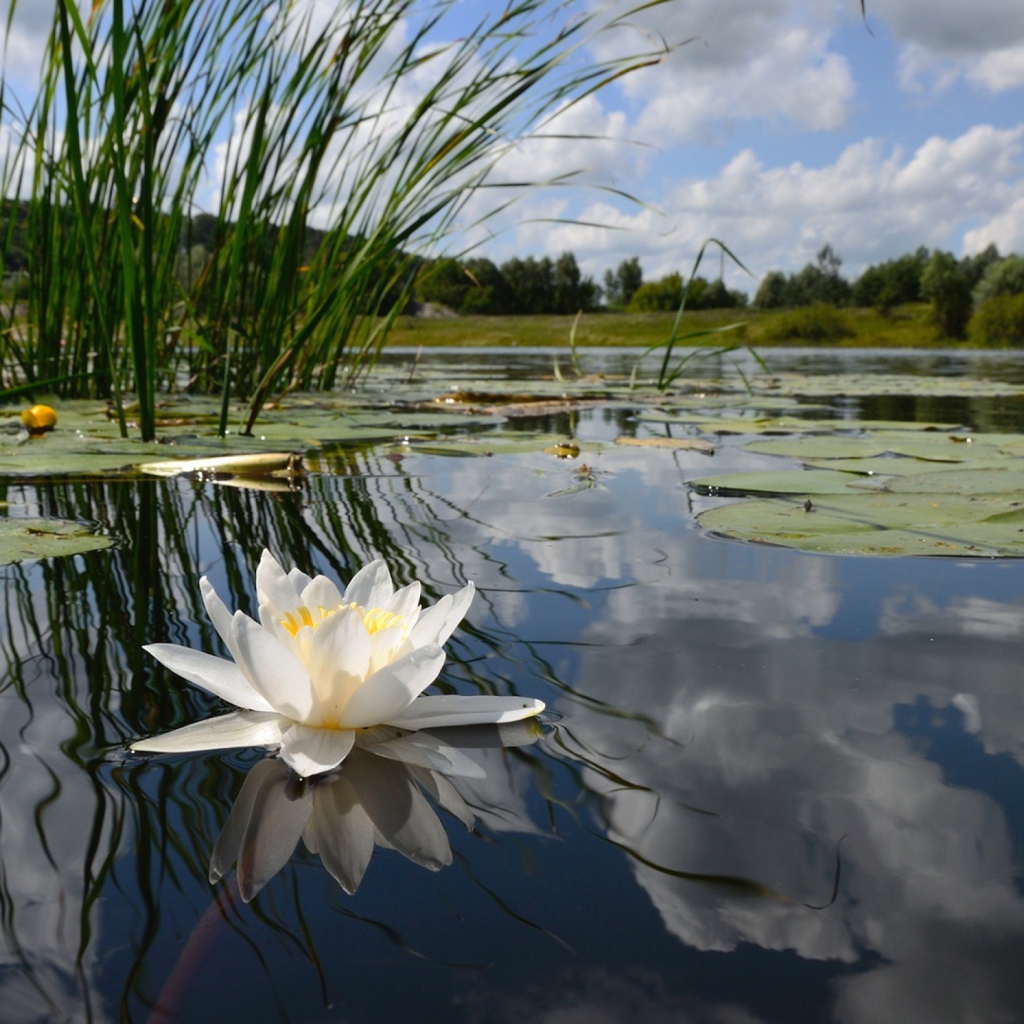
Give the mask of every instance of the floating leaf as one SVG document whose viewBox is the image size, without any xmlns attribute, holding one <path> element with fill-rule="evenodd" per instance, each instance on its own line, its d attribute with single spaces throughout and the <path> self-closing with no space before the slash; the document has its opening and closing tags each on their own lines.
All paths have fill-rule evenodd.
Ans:
<svg viewBox="0 0 1024 1024">
<path fill-rule="evenodd" d="M 27 560 L 67 556 L 110 547 L 111 539 L 93 533 L 80 523 L 60 519 L 22 518 L 0 519 L 0 565 Z"/>
<path fill-rule="evenodd" d="M 263 476 L 296 472 L 301 466 L 301 457 L 287 453 L 257 453 L 194 459 L 168 460 L 139 464 L 137 470 L 149 475 L 169 477 L 185 474 L 227 474 L 235 476 Z"/>
<path fill-rule="evenodd" d="M 920 433 L 931 431 L 950 431 L 958 428 L 959 424 L 917 423 L 905 423 L 897 421 L 880 421 L 821 419 L 804 418 L 799 416 L 715 415 L 704 413 L 667 412 L 647 409 L 638 412 L 636 418 L 642 422 L 690 425 L 701 427 L 710 432 L 722 434 L 833 434 L 837 431 L 850 432 L 858 430 L 875 429 L 905 430 Z M 730 403 L 734 408 L 738 403 L 734 396 Z M 759 403 L 755 401 L 751 405 L 758 410 Z"/>
<path fill-rule="evenodd" d="M 744 446 L 746 450 L 762 454 L 771 454 L 803 459 L 870 458 L 890 453 L 918 459 L 945 462 L 961 462 L 975 456 L 984 448 L 994 455 L 999 449 L 993 444 L 978 442 L 957 444 L 952 439 L 953 435 L 945 434 L 924 435 L 897 431 L 871 431 L 864 437 L 836 434 L 825 436 L 806 436 L 782 439 L 758 440 Z"/>
<path fill-rule="evenodd" d="M 959 495 L 917 495 L 883 493 L 869 495 L 836 495 L 813 501 L 786 499 L 754 499 L 723 506 L 704 512 L 697 518 L 704 529 L 733 538 L 822 552 L 865 555 L 998 556 L 1024 557 L 1024 519 L 1019 502 L 1006 495 L 963 496 Z"/>
<path fill-rule="evenodd" d="M 810 468 L 835 470 L 871 478 L 886 478 L 894 476 L 920 475 L 924 472 L 931 473 L 961 472 L 967 467 L 974 469 L 1007 469 L 1007 462 L 1005 458 L 986 459 L 982 458 L 977 461 L 961 462 L 924 461 L 910 457 L 889 455 L 869 458 L 827 459 L 806 459 L 804 465 Z"/>
<path fill-rule="evenodd" d="M 859 480 L 856 475 L 832 470 L 780 470 L 771 471 L 724 474 L 705 477 L 689 481 L 690 486 L 704 493 L 719 494 L 828 495 L 850 493 L 851 489 Z"/>
<path fill-rule="evenodd" d="M 753 377 L 751 383 L 756 396 L 766 393 L 785 396 L 838 396 L 842 397 L 891 395 L 933 397 L 996 397 L 1024 395 L 1024 386 L 985 379 L 866 372 L 819 374 L 780 373 L 768 378 Z"/>
<path fill-rule="evenodd" d="M 517 432 L 505 433 L 497 431 L 478 436 L 432 440 L 421 443 L 412 438 L 404 446 L 416 454 L 462 457 L 516 454 L 534 452 L 546 452 L 564 457 L 561 453 L 569 450 L 568 446 L 575 450 L 574 457 L 582 451 L 595 451 L 602 447 L 601 443 L 590 442 L 583 444 L 574 441 L 570 442 L 557 436 Z"/>
<path fill-rule="evenodd" d="M 691 438 L 645 437 L 641 438 L 624 436 L 615 438 L 616 445 L 625 446 L 675 449 L 695 450 L 708 455 L 714 454 L 714 446 L 702 439 Z"/>
<path fill-rule="evenodd" d="M 931 495 L 940 496 L 944 501 L 950 495 L 1001 495 L 1012 494 L 1024 497 L 1024 467 L 1018 468 L 1005 467 L 959 468 L 942 472 L 930 472 L 904 475 L 881 481 L 861 479 L 853 485 L 862 489 L 883 490 L 897 494 Z"/>
</svg>

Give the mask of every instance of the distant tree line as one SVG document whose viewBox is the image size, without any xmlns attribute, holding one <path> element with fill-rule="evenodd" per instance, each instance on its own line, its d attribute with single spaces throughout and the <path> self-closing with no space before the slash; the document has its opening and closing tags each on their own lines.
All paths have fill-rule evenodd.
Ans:
<svg viewBox="0 0 1024 1024">
<path fill-rule="evenodd" d="M 763 277 L 752 303 L 758 309 L 800 309 L 806 307 L 871 307 L 888 317 L 901 305 L 930 303 L 932 318 L 941 336 L 956 339 L 970 338 L 981 343 L 1024 345 L 1024 256 L 1001 255 L 994 244 L 977 254 L 957 259 L 952 253 L 924 248 L 868 267 L 852 283 L 841 274 L 842 259 L 828 243 L 799 272 L 788 274 L 775 269 Z M 678 271 L 645 282 L 639 258 L 634 255 L 605 272 L 602 286 L 580 271 L 575 255 L 568 250 L 556 258 L 512 258 L 499 265 L 485 258 L 427 260 L 408 253 L 404 274 L 416 276 L 416 299 L 466 314 L 571 314 L 603 308 L 635 312 L 677 310 L 685 293 L 687 310 L 741 308 L 749 302 L 744 292 L 727 288 L 721 279 L 694 278 L 686 292 L 686 280 Z M 201 213 L 185 220 L 174 272 L 184 291 L 190 294 L 200 275 L 219 272 L 211 255 L 219 251 L 229 225 L 212 215 Z M 32 271 L 32 254 L 26 247 L 29 211 L 26 203 L 7 200 L 0 207 L 0 231 L 4 236 L 4 272 L 16 281 Z M 271 258 L 276 240 L 270 227 L 254 241 L 249 266 L 260 266 Z M 311 258 L 323 242 L 324 232 L 305 227 L 304 254 Z"/>
<path fill-rule="evenodd" d="M 465 314 L 503 315 L 508 314 L 575 314 L 578 310 L 591 311 L 600 306 L 601 290 L 591 277 L 582 275 L 574 255 L 565 251 L 555 261 L 548 257 L 511 258 L 499 266 L 485 258 L 456 259 L 443 258 L 425 264 L 421 270 L 417 285 L 417 298 Z"/>
<path fill-rule="evenodd" d="M 952 339 L 970 338 L 985 344 L 1024 344 L 1024 258 L 1013 254 L 1003 257 L 994 244 L 979 253 L 958 259 L 952 253 L 920 247 L 914 252 L 867 268 L 853 283 L 840 274 L 842 260 L 830 245 L 824 245 L 814 261 L 793 275 L 774 270 L 763 277 L 753 302 L 760 309 L 791 309 L 810 306 L 849 306 L 874 308 L 884 315 L 891 315 L 898 305 L 929 302 L 933 322 L 942 336 Z"/>
<path fill-rule="evenodd" d="M 654 281 L 644 282 L 639 257 L 630 257 L 605 273 L 603 287 L 581 273 L 575 255 L 568 250 L 553 260 L 549 257 L 512 258 L 499 266 L 484 258 L 434 260 L 422 267 L 417 289 L 418 299 L 465 314 L 573 314 L 579 311 L 589 312 L 604 307 L 638 312 L 675 310 L 680 306 L 686 288 L 682 275 L 676 271 Z M 727 289 L 721 280 L 708 281 L 698 276 L 691 282 L 686 306 L 690 309 L 731 308 L 747 304 L 747 296 L 743 292 Z"/>
<path fill-rule="evenodd" d="M 223 256 L 228 238 L 237 225 L 210 214 L 200 213 L 183 219 L 179 247 L 174 259 L 174 276 L 183 296 L 188 294 L 195 309 L 203 311 L 205 304 L 202 283 L 227 272 Z M 32 231 L 31 217 L 39 215 L 39 210 L 32 212 L 26 202 L 6 200 L 0 206 L 0 243 L 3 247 L 4 273 L 8 285 L 5 291 L 18 297 L 24 292 L 27 276 L 33 273 L 34 254 L 27 248 L 26 239 Z M 269 272 L 282 229 L 274 225 L 265 225 L 253 233 L 242 268 L 242 276 Z M 415 276 L 426 261 L 415 253 L 399 252 L 403 263 L 401 276 L 396 277 L 384 296 L 384 308 L 398 301 L 409 278 Z M 329 233 L 306 224 L 302 228 L 302 242 L 296 256 L 302 265 L 312 264 Z M 348 237 L 338 249 L 342 260 L 359 245 L 359 238 Z M 67 230 L 72 232 L 75 228 L 69 211 L 66 217 Z"/>
</svg>

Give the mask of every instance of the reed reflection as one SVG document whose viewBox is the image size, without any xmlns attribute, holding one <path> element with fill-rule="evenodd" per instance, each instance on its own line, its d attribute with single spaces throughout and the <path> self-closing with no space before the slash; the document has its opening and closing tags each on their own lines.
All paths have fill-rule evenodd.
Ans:
<svg viewBox="0 0 1024 1024">
<path fill-rule="evenodd" d="M 209 755 L 139 768 L 122 760 L 130 738 L 205 718 L 223 708 L 213 696 L 176 682 L 144 653 L 143 645 L 159 639 L 229 654 L 208 618 L 196 582 L 207 571 L 230 607 L 258 612 L 252 573 L 261 547 L 272 548 L 284 560 L 346 579 L 373 556 L 383 556 L 403 583 L 419 578 L 434 601 L 466 582 L 465 555 L 453 550 L 443 531 L 426 538 L 416 532 L 423 523 L 440 519 L 438 498 L 414 491 L 389 462 L 350 449 L 343 478 L 312 476 L 300 491 L 269 493 L 184 480 L 5 483 L 0 494 L 33 514 L 88 521 L 118 542 L 111 550 L 0 568 L 0 942 L 0 992 L 7 1021 L 147 1019 L 153 984 L 176 954 L 181 915 L 209 903 L 209 856 L 216 847 L 224 869 L 227 838 L 214 847 L 227 805 L 244 784 L 242 759 Z M 452 858 L 434 809 L 452 811 L 462 822 L 531 830 L 522 792 L 532 776 L 528 767 L 514 778 L 499 763 L 514 753 L 492 739 L 471 752 L 482 772 L 456 776 L 406 760 L 387 762 L 381 753 L 358 755 L 355 771 L 315 786 L 307 837 L 349 888 L 357 887 L 368 862 L 364 828 L 358 855 L 341 852 L 345 844 L 327 827 L 328 809 L 358 798 L 346 816 L 370 818 L 374 845 L 388 845 L 432 865 Z M 503 671 L 510 637 L 470 624 L 450 642 L 441 691 L 486 694 L 490 699 L 515 692 L 514 676 Z M 257 945 L 295 929 L 304 913 L 297 885 L 283 908 L 259 912 L 244 925 Z M 259 806 L 289 809 L 260 789 Z M 250 814 L 246 842 L 256 842 Z M 273 760 L 261 772 L 281 769 Z"/>
</svg>

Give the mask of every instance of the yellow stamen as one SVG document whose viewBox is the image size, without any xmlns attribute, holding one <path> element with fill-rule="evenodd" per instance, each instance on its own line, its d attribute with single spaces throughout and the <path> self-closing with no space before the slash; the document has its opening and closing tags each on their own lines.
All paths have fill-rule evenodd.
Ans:
<svg viewBox="0 0 1024 1024">
<path fill-rule="evenodd" d="M 294 613 L 290 612 L 286 613 L 282 619 L 282 623 L 292 637 L 295 637 L 300 629 L 304 626 L 308 626 L 314 628 L 318 623 L 314 621 L 312 614 L 306 606 L 300 606 Z"/>
<path fill-rule="evenodd" d="M 379 608 L 375 608 L 366 612 L 363 618 L 364 624 L 371 635 L 383 630 L 400 621 L 400 616 L 392 612 L 389 612 Z M 356 608 L 354 604 L 349 607 Z"/>
<path fill-rule="evenodd" d="M 373 635 L 401 621 L 401 615 L 378 608 L 366 610 L 353 602 L 347 606 L 341 605 L 331 610 L 320 606 L 316 609 L 317 617 L 306 606 L 301 606 L 294 611 L 286 613 L 281 620 L 282 624 L 294 639 L 303 627 L 317 628 L 323 620 L 346 607 L 363 613 L 363 622 L 369 634 Z"/>
</svg>

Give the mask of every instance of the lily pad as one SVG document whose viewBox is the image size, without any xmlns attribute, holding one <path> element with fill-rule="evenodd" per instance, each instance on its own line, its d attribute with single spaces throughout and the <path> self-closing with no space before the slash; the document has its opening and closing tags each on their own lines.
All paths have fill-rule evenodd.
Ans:
<svg viewBox="0 0 1024 1024">
<path fill-rule="evenodd" d="M 689 481 L 690 486 L 706 494 L 751 494 L 796 495 L 802 496 L 848 494 L 860 478 L 853 474 L 824 469 L 820 470 L 786 470 L 724 474 L 704 477 Z"/>
<path fill-rule="evenodd" d="M 182 460 L 165 460 L 140 464 L 137 468 L 140 472 L 150 475 L 168 477 L 186 474 L 229 474 L 237 476 L 264 476 L 295 471 L 302 461 L 290 453 L 261 453 L 250 455 L 238 455 Z"/>
<path fill-rule="evenodd" d="M 916 376 L 908 374 L 869 373 L 806 374 L 792 373 L 779 373 L 767 378 L 752 378 L 750 382 L 756 394 L 765 393 L 790 396 L 840 396 L 844 397 L 893 395 L 935 397 L 959 396 L 966 397 L 996 397 L 1024 395 L 1024 385 L 989 380 L 940 376 Z"/>
<path fill-rule="evenodd" d="M 979 456 L 983 451 L 990 455 L 998 455 L 999 449 L 996 443 L 985 441 L 983 436 L 968 443 L 966 437 L 944 433 L 926 434 L 888 430 L 871 430 L 864 437 L 840 434 L 759 440 L 744 446 L 746 450 L 762 454 L 774 454 L 800 459 L 870 458 L 888 453 L 923 460 L 942 462 L 962 462 Z"/>
<path fill-rule="evenodd" d="M 868 496 L 832 495 L 819 503 L 789 499 L 758 499 L 739 502 L 703 512 L 698 518 L 702 528 L 734 538 L 819 552 L 884 556 L 902 555 L 1024 557 L 1024 515 L 1019 504 L 1008 495 L 965 496 L 961 495 L 916 495 L 881 493 Z"/>
<path fill-rule="evenodd" d="M 597 451 L 603 447 L 602 443 L 569 441 L 563 436 L 514 432 L 508 433 L 490 432 L 484 435 L 432 440 L 421 442 L 411 439 L 399 447 L 412 453 L 456 457 L 488 456 L 538 452 L 545 452 L 559 458 L 575 457 L 585 451 Z"/>
<path fill-rule="evenodd" d="M 714 455 L 714 448 L 708 441 L 698 438 L 638 437 L 620 436 L 615 439 L 615 444 L 621 446 L 660 448 L 680 450 L 695 450 L 707 455 Z"/>
<path fill-rule="evenodd" d="M 887 455 L 866 458 L 818 459 L 806 459 L 803 464 L 809 468 L 835 470 L 869 478 L 881 478 L 953 472 L 962 472 L 965 468 L 976 469 L 1007 469 L 1006 458 L 981 459 L 967 463 L 959 462 L 926 461 L 904 456 Z"/>
<path fill-rule="evenodd" d="M 820 419 L 796 416 L 716 415 L 705 413 L 668 412 L 654 409 L 643 409 L 635 417 L 642 422 L 694 425 L 718 434 L 825 434 L 834 435 L 836 431 L 852 432 L 856 430 L 879 429 L 905 430 L 920 433 L 931 431 L 950 431 L 958 428 L 959 424 L 919 423 L 904 423 L 897 421 L 879 421 Z M 759 402 L 753 402 L 753 408 L 760 408 Z M 737 404 L 734 398 L 732 406 Z"/>
<path fill-rule="evenodd" d="M 950 495 L 1016 495 L 1024 501 L 1024 468 L 1005 467 L 963 468 L 942 472 L 930 472 L 904 475 L 881 481 L 860 479 L 852 485 L 863 489 L 880 490 L 903 495 L 928 495 L 941 496 L 943 501 Z"/>
<path fill-rule="evenodd" d="M 107 548 L 113 542 L 107 537 L 99 536 L 80 523 L 58 519 L 26 518 L 10 518 L 0 520 L 0 566 L 20 561 L 67 556 Z"/>
</svg>

